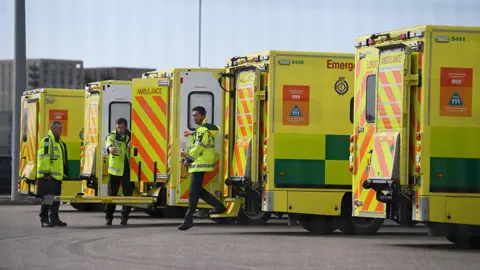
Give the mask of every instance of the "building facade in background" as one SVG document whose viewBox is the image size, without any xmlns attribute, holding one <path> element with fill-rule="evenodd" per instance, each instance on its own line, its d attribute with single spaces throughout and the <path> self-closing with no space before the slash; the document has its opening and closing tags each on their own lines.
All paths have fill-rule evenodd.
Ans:
<svg viewBox="0 0 480 270">
<path fill-rule="evenodd" d="M 155 68 L 139 68 L 117 67 L 105 67 L 101 68 L 85 68 L 85 83 L 89 83 L 92 82 L 112 79 L 119 80 L 130 80 L 134 78 L 141 78 L 142 74 L 143 73 L 155 70 Z"/>
<path fill-rule="evenodd" d="M 39 88 L 59 88 L 80 89 L 84 89 L 84 74 L 83 61 L 77 60 L 42 59 L 27 59 L 27 83 L 26 81 L 27 90 Z M 0 112 L 12 112 L 13 66 L 13 60 L 0 60 Z"/>
<path fill-rule="evenodd" d="M 140 78 L 142 73 L 155 70 L 155 68 L 139 68 L 117 67 L 91 68 L 84 68 L 84 63 L 80 60 L 40 59 L 27 59 L 27 80 L 26 85 L 28 90 L 39 88 L 55 88 L 84 89 L 84 85 L 90 82 L 113 79 L 118 80 L 130 80 L 133 78 Z M 11 156 L 11 147 L 12 111 L 13 65 L 13 60 L 0 60 L 0 156 Z"/>
</svg>

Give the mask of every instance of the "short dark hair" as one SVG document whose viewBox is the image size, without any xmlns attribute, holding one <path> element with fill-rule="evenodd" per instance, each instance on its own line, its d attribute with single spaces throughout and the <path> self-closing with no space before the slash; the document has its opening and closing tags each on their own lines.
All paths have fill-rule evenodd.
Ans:
<svg viewBox="0 0 480 270">
<path fill-rule="evenodd" d="M 197 106 L 193 108 L 192 111 L 192 112 L 195 111 L 199 112 L 201 115 L 206 116 L 206 109 L 204 107 L 200 106 Z"/>
<path fill-rule="evenodd" d="M 54 129 L 58 126 L 63 124 L 59 121 L 56 121 L 56 120 L 52 122 L 50 126 L 50 130 L 54 131 L 52 130 Z"/>
<path fill-rule="evenodd" d="M 119 125 L 123 124 L 127 127 L 128 122 L 127 121 L 125 118 L 120 118 L 116 120 L 116 124 Z"/>
</svg>

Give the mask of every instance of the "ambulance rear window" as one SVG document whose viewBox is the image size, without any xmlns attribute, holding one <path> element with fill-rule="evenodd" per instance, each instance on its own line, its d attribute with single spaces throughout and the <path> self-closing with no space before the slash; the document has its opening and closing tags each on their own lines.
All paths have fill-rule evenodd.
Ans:
<svg viewBox="0 0 480 270">
<path fill-rule="evenodd" d="M 365 115 L 367 124 L 368 123 L 374 123 L 375 121 L 375 114 L 376 92 L 376 76 L 374 73 L 373 75 L 369 75 L 366 79 L 366 111 Z"/>
<path fill-rule="evenodd" d="M 110 131 L 116 128 L 116 120 L 120 118 L 124 118 L 126 119 L 128 124 L 128 128 L 131 129 L 131 103 L 129 102 L 122 102 L 114 101 L 109 104 L 109 128 L 108 130 Z"/>
<path fill-rule="evenodd" d="M 206 110 L 206 118 L 209 123 L 213 123 L 214 117 L 213 113 L 214 111 L 214 96 L 212 92 L 204 92 L 194 91 L 189 93 L 188 100 L 188 122 L 187 124 L 189 129 L 192 131 L 196 130 L 197 126 L 194 122 L 192 116 L 192 109 L 197 106 L 203 106 Z"/>
<path fill-rule="evenodd" d="M 23 142 L 27 142 L 28 134 L 28 108 L 25 107 L 23 110 L 22 131 L 22 138 Z"/>
</svg>

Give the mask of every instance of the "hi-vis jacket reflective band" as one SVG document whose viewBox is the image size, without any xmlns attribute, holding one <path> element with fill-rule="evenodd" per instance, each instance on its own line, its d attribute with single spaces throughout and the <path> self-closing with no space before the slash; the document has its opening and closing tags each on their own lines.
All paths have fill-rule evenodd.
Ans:
<svg viewBox="0 0 480 270">
<path fill-rule="evenodd" d="M 188 170 L 190 173 L 195 172 L 206 172 L 215 170 L 215 165 L 219 155 L 215 150 L 215 139 L 218 135 L 219 130 L 218 126 L 212 124 L 208 124 L 205 118 L 201 125 L 197 129 L 190 137 L 190 145 L 186 155 L 186 159 L 191 163 Z"/>
<path fill-rule="evenodd" d="M 55 179 L 61 181 L 64 177 L 64 160 L 66 157 L 66 150 L 64 145 L 60 138 L 56 139 L 51 130 L 48 131 L 48 136 L 44 138 L 41 142 L 38 150 L 37 165 L 37 178 L 42 178 L 49 174 Z"/>
<path fill-rule="evenodd" d="M 123 138 L 118 134 L 115 129 L 108 136 L 105 144 L 107 153 L 109 153 L 109 160 L 108 173 L 112 175 L 118 176 L 122 176 L 124 172 L 125 167 L 125 163 L 130 164 L 124 160 L 128 161 L 130 157 L 130 153 L 127 146 L 131 139 L 131 134 L 129 130 L 126 131 Z M 112 153 L 109 152 L 109 147 L 113 147 L 112 146 L 116 148 L 118 152 Z"/>
</svg>

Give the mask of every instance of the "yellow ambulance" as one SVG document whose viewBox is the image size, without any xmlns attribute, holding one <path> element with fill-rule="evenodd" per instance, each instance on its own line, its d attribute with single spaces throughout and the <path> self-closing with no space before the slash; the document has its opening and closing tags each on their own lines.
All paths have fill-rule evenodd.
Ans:
<svg viewBox="0 0 480 270">
<path fill-rule="evenodd" d="M 21 121 L 18 192 L 23 195 L 27 195 L 34 196 L 36 192 L 36 163 L 38 146 L 41 140 L 47 136 L 52 121 L 61 121 L 63 126 L 62 140 L 66 143 L 68 158 L 69 179 L 63 180 L 62 189 L 62 196 L 72 196 L 78 194 L 81 187 L 80 172 L 80 150 L 82 143 L 82 124 L 84 117 L 83 110 L 84 92 L 80 89 L 45 88 L 25 91 L 22 95 L 21 100 Z M 87 205 L 72 203 L 71 205 L 78 210 L 87 210 Z"/>
<path fill-rule="evenodd" d="M 255 224 L 265 223 L 272 213 L 282 213 L 295 214 L 303 227 L 312 233 L 330 233 L 338 229 L 346 233 L 374 233 L 383 225 L 383 219 L 352 219 L 352 182 L 348 170 L 349 160 L 349 137 L 353 119 L 354 58 L 354 54 L 284 51 L 267 51 L 230 59 L 221 82 L 229 97 L 225 101 L 226 113 L 225 120 L 225 155 L 224 175 L 227 185 L 225 190 L 227 213 L 211 216 L 215 221 L 223 222 L 227 220 Z"/>
<path fill-rule="evenodd" d="M 190 177 L 186 169 L 181 163 L 185 152 L 188 146 L 190 134 L 197 128 L 191 116 L 191 110 L 196 106 L 204 106 L 207 111 L 207 119 L 210 123 L 221 126 L 224 114 L 222 105 L 225 94 L 218 83 L 218 76 L 225 69 L 205 68 L 174 68 L 166 70 L 160 70 L 144 73 L 141 79 L 133 79 L 132 136 L 132 145 L 133 150 L 131 166 L 131 178 L 136 179 L 140 184 L 140 190 L 150 196 L 157 199 L 146 212 L 152 215 L 160 215 L 168 212 L 168 216 L 184 216 L 188 204 Z M 221 199 L 224 184 L 221 169 L 222 164 L 219 163 L 215 171 L 205 175 L 204 188 Z M 212 208 L 201 199 L 200 200 L 197 208 Z M 221 154 L 223 140 L 218 139 L 216 146 L 217 150 Z"/>
<path fill-rule="evenodd" d="M 421 222 L 428 226 L 433 234 L 444 236 L 452 242 L 466 246 L 480 245 L 480 217 L 477 213 L 480 209 L 480 141 L 476 138 L 480 131 L 480 97 L 474 89 L 480 84 L 480 27 L 423 25 L 413 27 L 375 33 L 357 38 L 355 58 L 354 116 L 353 133 L 350 140 L 350 161 L 349 170 L 353 173 L 354 216 L 384 219 L 388 218 L 402 224 Z"/>
</svg>

